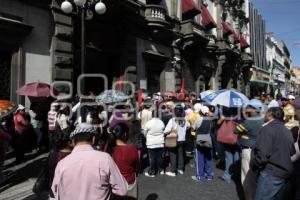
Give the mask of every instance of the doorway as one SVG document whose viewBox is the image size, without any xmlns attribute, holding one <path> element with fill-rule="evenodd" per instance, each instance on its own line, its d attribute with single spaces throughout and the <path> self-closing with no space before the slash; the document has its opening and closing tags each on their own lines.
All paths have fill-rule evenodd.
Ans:
<svg viewBox="0 0 300 200">
<path fill-rule="evenodd" d="M 9 51 L 4 50 L 0 50 L 0 90 L 0 99 L 5 99 L 9 100 L 11 95 L 11 65 L 12 53 Z"/>
</svg>

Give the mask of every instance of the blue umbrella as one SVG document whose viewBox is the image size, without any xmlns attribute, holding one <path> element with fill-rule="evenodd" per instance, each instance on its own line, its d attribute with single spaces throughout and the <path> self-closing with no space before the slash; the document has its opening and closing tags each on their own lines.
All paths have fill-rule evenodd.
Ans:
<svg viewBox="0 0 300 200">
<path fill-rule="evenodd" d="M 245 95 L 235 90 L 228 90 L 224 89 L 212 93 L 203 98 L 203 100 L 211 105 L 215 106 L 219 105 L 224 106 L 230 108 L 238 108 L 248 104 L 249 100 Z"/>
</svg>

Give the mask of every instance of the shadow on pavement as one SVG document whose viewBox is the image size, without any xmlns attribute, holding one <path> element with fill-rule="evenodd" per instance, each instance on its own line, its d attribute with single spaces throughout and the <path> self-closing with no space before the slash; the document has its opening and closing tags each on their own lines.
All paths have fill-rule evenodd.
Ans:
<svg viewBox="0 0 300 200">
<path fill-rule="evenodd" d="M 24 182 L 30 178 L 37 178 L 42 168 L 41 166 L 44 166 L 45 160 L 46 162 L 47 157 L 43 157 L 43 158 L 38 159 L 31 163 L 29 163 L 23 167 L 11 173 L 6 181 L 2 185 L 1 190 L 0 188 L 0 193 L 8 189 L 9 188 Z"/>
<path fill-rule="evenodd" d="M 47 194 L 43 195 L 39 195 L 39 196 L 34 194 L 32 195 L 27 197 L 22 200 L 48 200 L 49 199 Z"/>
<path fill-rule="evenodd" d="M 147 196 L 145 200 L 158 200 L 158 195 L 154 193 L 153 193 L 151 194 L 150 194 Z"/>
</svg>

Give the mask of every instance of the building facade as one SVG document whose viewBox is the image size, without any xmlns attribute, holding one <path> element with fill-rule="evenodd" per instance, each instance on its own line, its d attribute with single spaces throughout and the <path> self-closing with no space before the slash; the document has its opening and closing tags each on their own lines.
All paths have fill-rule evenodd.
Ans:
<svg viewBox="0 0 300 200">
<path fill-rule="evenodd" d="M 273 87 L 274 95 L 277 96 L 287 96 L 291 91 L 291 77 L 292 79 L 291 72 L 291 61 L 289 52 L 286 46 L 283 41 L 279 42 L 278 42 L 272 37 L 267 36 L 266 38 L 267 46 L 267 60 L 268 64 L 270 67 L 270 76 L 271 80 L 270 82 Z"/>
<path fill-rule="evenodd" d="M 299 67 L 292 67 L 291 74 L 292 78 L 291 76 L 291 89 L 290 91 L 295 95 L 300 95 L 300 71 Z"/>
<path fill-rule="evenodd" d="M 53 18 L 49 9 L 50 1 L 45 0 L 33 1 L 11 0 L 0 0 L 0 70 L 1 68 L 0 79 L 1 82 L 0 87 L 1 92 L 0 97 L 2 99 L 10 99 L 16 102 L 21 102 L 21 97 L 16 95 L 16 91 L 22 84 L 39 81 L 50 83 L 52 79 L 51 74 L 52 63 L 50 50 L 51 48 L 51 35 L 53 31 Z"/>
<path fill-rule="evenodd" d="M 86 57 L 84 73 L 91 75 L 86 81 L 85 92 L 90 91 L 98 93 L 105 89 L 106 82 L 92 75 L 103 74 L 107 77 L 108 86 L 112 87 L 115 80 L 124 80 L 134 83 L 135 88 L 123 87 L 126 92 L 131 93 L 139 87 L 149 95 L 155 92 L 174 91 L 179 90 L 183 80 L 185 81 L 186 90 L 199 92 L 209 89 L 236 88 L 246 92 L 252 58 L 249 46 L 250 40 L 247 34 L 249 32 L 248 1 L 240 0 L 131 0 L 103 0 L 108 10 L 102 15 L 96 15 L 91 19 L 87 17 L 85 22 L 86 38 Z M 6 74 L 4 79 L 6 91 L 2 98 L 9 98 L 15 101 L 21 100 L 15 95 L 15 91 L 20 85 L 31 82 L 38 81 L 50 83 L 55 80 L 60 84 L 60 88 L 69 92 L 68 86 L 71 82 L 75 93 L 77 88 L 77 78 L 84 72 L 80 67 L 81 45 L 80 47 L 81 27 L 80 18 L 75 14 L 67 14 L 63 13 L 60 6 L 64 0 L 42 0 L 38 1 L 12 0 L 0 0 L 1 4 L 0 10 L 1 48 L 1 64 Z"/>
<path fill-rule="evenodd" d="M 250 96 L 260 95 L 263 93 L 271 93 L 270 87 L 271 89 L 270 82 L 270 71 L 269 73 L 270 66 L 268 66 L 266 56 L 265 25 L 265 21 L 263 17 L 250 1 L 249 5 L 250 33 L 250 51 L 253 56 L 253 64 L 251 70 L 250 92 Z"/>
</svg>

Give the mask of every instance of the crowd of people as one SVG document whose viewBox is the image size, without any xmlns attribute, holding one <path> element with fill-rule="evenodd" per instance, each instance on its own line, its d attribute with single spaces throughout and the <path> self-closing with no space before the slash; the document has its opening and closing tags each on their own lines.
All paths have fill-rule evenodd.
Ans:
<svg viewBox="0 0 300 200">
<path fill-rule="evenodd" d="M 1 173 L 8 145 L 14 149 L 17 164 L 25 161 L 25 153 L 35 148 L 42 152 L 50 152 L 45 166 L 34 187 L 34 192 L 39 193 L 46 190 L 49 194 L 49 199 L 79 200 L 106 199 L 138 199 L 138 190 L 137 177 L 143 175 L 150 178 L 165 175 L 175 178 L 185 174 L 186 160 L 186 154 L 194 155 L 195 175 L 189 178 L 196 182 L 215 181 L 214 160 L 220 164 L 224 163 L 224 173 L 221 179 L 228 184 L 233 180 L 239 180 L 243 187 L 245 199 L 265 200 L 282 199 L 300 199 L 300 167 L 299 134 L 300 104 L 295 104 L 295 97 L 291 95 L 285 98 L 273 99 L 271 95 L 263 95 L 255 97 L 241 108 L 229 108 L 222 106 L 212 106 L 203 101 L 194 93 L 184 100 L 179 100 L 171 96 L 163 96 L 158 93 L 144 100 L 143 104 L 137 107 L 138 113 L 132 106 L 132 100 L 114 105 L 104 105 L 96 104 L 92 98 L 75 101 L 60 100 L 53 102 L 47 114 L 40 112 L 34 105 L 28 110 L 20 104 L 13 116 L 3 119 L 0 128 L 0 184 L 6 180 Z M 41 187 L 46 179 L 46 189 Z"/>
</svg>

